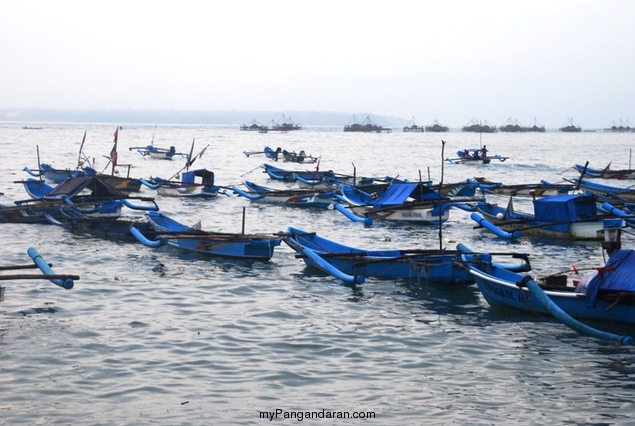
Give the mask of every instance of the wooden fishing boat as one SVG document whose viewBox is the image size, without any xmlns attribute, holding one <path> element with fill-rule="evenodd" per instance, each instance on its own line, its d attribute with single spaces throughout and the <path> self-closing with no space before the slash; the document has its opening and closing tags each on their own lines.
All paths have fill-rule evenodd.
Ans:
<svg viewBox="0 0 635 426">
<path fill-rule="evenodd" d="M 623 187 L 603 184 L 587 180 L 588 179 L 572 179 L 571 181 L 576 187 L 605 201 L 609 201 L 611 200 L 625 202 L 635 202 L 635 188 L 629 187 Z"/>
<path fill-rule="evenodd" d="M 243 151 L 243 154 L 248 157 L 252 155 L 263 154 L 268 158 L 277 161 L 281 158 L 284 162 L 307 163 L 314 163 L 318 161 L 319 157 L 315 157 L 306 154 L 304 150 L 299 151 L 299 153 L 293 151 L 289 151 L 280 147 L 275 150 L 266 145 L 263 151 Z"/>
<path fill-rule="evenodd" d="M 156 159 L 171 160 L 176 156 L 187 158 L 187 154 L 176 152 L 175 146 L 170 146 L 170 148 L 162 148 L 156 147 L 152 145 L 148 145 L 144 147 L 129 147 L 129 151 L 136 149 L 138 153 L 145 157 Z"/>
<path fill-rule="evenodd" d="M 331 205 L 334 194 L 332 191 L 327 192 L 323 192 L 310 189 L 276 189 L 262 186 L 249 181 L 244 181 L 245 190 L 235 185 L 231 188 L 237 194 L 255 202 L 275 204 L 293 207 L 314 207 L 326 209 Z"/>
<path fill-rule="evenodd" d="M 52 191 L 54 187 L 50 185 L 43 180 L 36 179 L 32 178 L 27 178 L 23 183 L 26 191 L 29 196 L 34 199 L 40 199 Z"/>
<path fill-rule="evenodd" d="M 317 268 L 350 284 L 360 284 L 370 277 L 382 279 L 392 279 L 399 278 L 416 280 L 420 282 L 447 285 L 466 285 L 474 283 L 474 279 L 468 271 L 455 261 L 461 259 L 458 251 L 430 249 L 390 249 L 368 250 L 344 245 L 309 232 L 293 227 L 289 227 L 283 241 L 299 254 L 295 256 L 302 258 L 307 265 Z M 523 271 L 531 270 L 527 255 L 508 254 L 524 259 L 520 265 L 510 266 Z"/>
<path fill-rule="evenodd" d="M 344 204 L 336 203 L 334 207 L 352 220 L 360 219 L 381 220 L 405 222 L 414 224 L 437 225 L 448 220 L 451 206 L 449 197 L 443 196 L 424 185 L 419 183 L 403 183 L 399 182 L 391 184 L 382 195 L 374 193 L 369 194 L 359 190 L 345 187 L 336 195 L 336 199 Z"/>
<path fill-rule="evenodd" d="M 157 195 L 172 197 L 200 197 L 213 198 L 217 197 L 221 187 L 214 184 L 214 173 L 206 169 L 198 169 L 196 170 L 181 173 L 181 181 L 165 180 L 157 176 L 151 180 L 141 179 L 141 183 L 146 186 L 157 191 Z"/>
<path fill-rule="evenodd" d="M 15 201 L 13 206 L 0 205 L 0 222 L 31 223 L 46 223 L 45 214 L 60 216 L 61 207 L 71 205 L 76 209 L 87 215 L 103 217 L 119 217 L 123 206 L 136 210 L 154 210 L 159 209 L 153 198 L 141 197 L 132 197 L 112 187 L 96 176 L 69 177 L 58 185 L 52 188 L 48 185 L 33 179 L 27 179 L 24 183 L 25 187 L 32 198 L 25 200 Z M 138 205 L 131 202 L 134 198 L 151 204 Z"/>
<path fill-rule="evenodd" d="M 446 158 L 446 161 L 452 164 L 490 164 L 492 159 L 496 159 L 502 162 L 506 161 L 510 157 L 504 157 L 497 154 L 492 157 L 487 155 L 487 149 L 485 145 L 483 148 L 471 148 L 457 151 L 457 158 Z"/>
<path fill-rule="evenodd" d="M 478 202 L 473 205 L 475 210 L 470 217 L 481 226 L 503 238 L 519 238 L 523 236 L 543 236 L 552 238 L 590 240 L 603 238 L 605 221 L 598 216 L 595 198 L 576 194 L 564 194 L 532 200 L 534 214 L 515 212 L 513 198 L 510 199 L 506 208 L 485 202 Z"/>
<path fill-rule="evenodd" d="M 135 150 L 144 157 L 154 158 L 155 159 L 172 160 L 176 156 L 180 156 L 184 158 L 188 158 L 187 154 L 176 152 L 175 146 L 171 146 L 168 148 L 161 148 L 154 146 L 154 139 L 157 127 L 156 124 L 153 133 L 150 144 L 145 146 L 129 147 L 129 151 Z"/>
<path fill-rule="evenodd" d="M 73 207 L 69 206 L 63 206 L 60 211 L 59 215 L 53 216 L 49 214 L 45 214 L 46 220 L 51 224 L 65 228 L 75 233 L 92 235 L 97 237 L 141 241 L 146 245 L 151 246 L 158 246 L 166 243 L 163 241 L 156 241 L 157 232 L 155 228 L 146 220 L 137 219 L 119 218 L 89 217 Z M 149 240 L 150 237 L 155 241 Z"/>
<path fill-rule="evenodd" d="M 146 216 L 150 224 L 163 235 L 158 235 L 158 238 L 165 239 L 169 245 L 185 250 L 215 256 L 238 259 L 269 260 L 273 255 L 275 247 L 279 246 L 281 242 L 281 237 L 271 235 L 236 233 L 226 233 L 202 231 L 197 227 L 191 227 L 180 223 L 165 214 L 158 212 L 148 212 Z"/>
<path fill-rule="evenodd" d="M 24 167 L 23 171 L 25 171 L 30 175 L 34 177 L 43 177 L 46 181 L 54 183 L 60 183 L 65 179 L 69 177 L 75 177 L 84 175 L 84 170 L 59 169 L 55 168 L 47 163 L 41 163 L 38 170 L 33 170 L 28 167 Z"/>
<path fill-rule="evenodd" d="M 266 163 L 261 166 L 264 168 L 264 172 L 268 174 L 269 178 L 276 180 L 287 182 L 295 182 L 298 176 L 299 176 L 307 180 L 313 180 L 320 179 L 323 177 L 328 177 L 341 180 L 349 180 L 353 178 L 353 176 L 343 174 L 339 174 L 332 171 L 321 171 L 317 170 L 313 171 L 301 170 L 288 170 L 276 167 Z"/>
<path fill-rule="evenodd" d="M 74 281 L 81 279 L 78 275 L 66 274 L 58 274 L 54 272 L 49 263 L 48 264 L 34 247 L 28 247 L 27 252 L 34 264 L 0 266 L 0 271 L 4 272 L 0 276 L 0 281 L 35 280 L 40 280 L 45 279 L 58 286 L 68 290 L 74 288 Z M 5 274 L 4 271 L 22 271 L 28 269 L 37 269 L 41 270 L 41 274 L 26 274 L 22 273 L 16 274 Z M 6 286 L 0 284 L 0 302 L 5 301 L 5 294 Z"/>
<path fill-rule="evenodd" d="M 89 175 L 96 175 L 118 190 L 129 192 L 139 192 L 141 185 L 141 180 L 129 177 L 122 177 L 114 175 L 110 175 L 98 172 L 91 167 L 85 167 L 81 169 L 72 170 L 68 169 L 53 169 L 49 164 L 42 163 L 39 171 L 34 171 L 26 167 L 23 170 L 35 177 L 41 178 L 43 177 L 45 181 L 58 184 L 69 177 L 79 177 Z"/>
<path fill-rule="evenodd" d="M 618 179 L 635 179 L 635 169 L 625 169 L 613 170 L 610 168 L 611 162 L 605 168 L 601 169 L 597 169 L 588 167 L 588 165 L 575 164 L 575 168 L 582 174 L 582 177 L 591 178 Z"/>
<path fill-rule="evenodd" d="M 481 192 L 485 194 L 494 194 L 510 196 L 529 197 L 535 197 L 533 198 L 564 194 L 568 194 L 575 189 L 575 185 L 569 183 L 565 184 L 555 183 L 551 183 L 543 180 L 539 183 L 521 184 L 514 184 L 510 185 L 497 182 L 493 182 L 481 177 L 467 179 L 467 181 L 476 184 Z"/>
<path fill-rule="evenodd" d="M 503 269 L 493 264 L 488 256 L 470 257 L 467 263 L 479 289 L 488 303 L 493 307 L 523 312 L 543 316 L 554 316 L 578 331 L 601 338 L 608 338 L 625 343 L 623 336 L 608 336 L 603 332 L 591 328 L 575 320 L 596 320 L 617 323 L 635 324 L 635 250 L 615 250 L 611 255 L 605 265 L 597 268 L 591 273 L 574 280 L 570 275 L 577 271 L 559 272 L 554 274 L 536 278 Z M 632 344 L 632 338 L 628 343 Z"/>
</svg>

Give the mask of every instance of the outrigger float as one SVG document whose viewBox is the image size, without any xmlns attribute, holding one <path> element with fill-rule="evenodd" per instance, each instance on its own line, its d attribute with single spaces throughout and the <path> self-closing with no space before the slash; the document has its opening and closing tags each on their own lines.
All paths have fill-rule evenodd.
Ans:
<svg viewBox="0 0 635 426">
<path fill-rule="evenodd" d="M 38 280 L 45 279 L 58 286 L 68 290 L 74 288 L 74 281 L 81 279 L 78 275 L 66 274 L 60 274 L 53 272 L 52 265 L 46 262 L 34 247 L 28 247 L 27 252 L 34 264 L 0 266 L 0 271 L 19 271 L 27 269 L 33 269 L 37 268 L 43 273 L 39 274 L 0 274 L 0 281 L 29 280 Z M 4 301 L 6 287 L 0 284 L 0 302 Z"/>
</svg>

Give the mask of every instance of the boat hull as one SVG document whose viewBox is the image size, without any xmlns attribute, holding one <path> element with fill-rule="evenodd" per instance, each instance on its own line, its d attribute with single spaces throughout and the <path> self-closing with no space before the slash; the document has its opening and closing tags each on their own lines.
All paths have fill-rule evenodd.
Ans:
<svg viewBox="0 0 635 426">
<path fill-rule="evenodd" d="M 547 316 L 551 315 L 541 302 L 526 288 L 520 288 L 516 285 L 516 281 L 508 281 L 521 278 L 518 274 L 510 273 L 496 269 L 496 275 L 488 275 L 485 271 L 472 269 L 472 273 L 478 287 L 486 301 L 493 307 L 508 309 Z M 635 305 L 621 303 L 617 304 L 613 301 L 598 299 L 594 308 L 588 307 L 588 301 L 584 294 L 573 291 L 556 291 L 544 290 L 548 297 L 561 309 L 573 318 L 581 319 L 596 320 L 635 324 Z"/>
<path fill-rule="evenodd" d="M 422 225 L 438 225 L 439 222 L 444 223 L 449 219 L 449 208 L 444 208 L 441 218 L 439 214 L 439 208 L 428 205 L 424 206 L 418 206 L 399 206 L 392 208 L 386 208 L 378 210 L 368 206 L 354 206 L 350 207 L 351 211 L 356 215 L 360 217 L 364 217 L 368 214 L 374 220 L 382 220 L 399 222 L 403 222 Z"/>
<path fill-rule="evenodd" d="M 474 283 L 474 279 L 466 269 L 456 264 L 453 260 L 458 259 L 457 254 L 440 254 L 431 249 L 429 253 L 409 254 L 396 249 L 380 250 L 372 251 L 346 246 L 319 236 L 314 233 L 308 233 L 297 228 L 289 227 L 288 234 L 292 236 L 285 238 L 284 242 L 301 255 L 306 265 L 323 271 L 330 274 L 329 268 L 325 268 L 322 262 L 326 262 L 332 267 L 350 276 L 376 277 L 382 279 L 391 279 L 400 278 L 416 280 L 422 282 L 446 285 L 468 285 Z M 307 249 L 317 254 L 322 259 L 319 263 L 306 253 Z"/>
<path fill-rule="evenodd" d="M 604 224 L 603 220 L 582 221 L 570 223 L 565 232 L 559 230 L 560 226 L 555 224 L 550 226 L 548 222 L 541 222 L 533 220 L 532 216 L 527 215 L 517 214 L 511 219 L 499 219 L 498 216 L 505 218 L 505 209 L 497 205 L 487 204 L 477 204 L 476 211 L 482 215 L 484 219 L 501 229 L 508 232 L 520 231 L 525 236 L 539 236 L 562 239 L 589 240 L 602 240 L 604 237 Z"/>
<path fill-rule="evenodd" d="M 219 186 L 188 185 L 181 185 L 175 186 L 163 185 L 156 189 L 158 195 L 169 197 L 200 197 L 213 198 L 218 196 Z"/>
<path fill-rule="evenodd" d="M 273 255 L 275 247 L 280 245 L 282 239 L 271 236 L 261 235 L 220 233 L 202 231 L 186 226 L 158 212 L 149 212 L 147 216 L 149 221 L 157 231 L 175 234 L 175 238 L 167 238 L 167 244 L 185 250 L 213 256 L 240 259 L 269 260 Z"/>
</svg>

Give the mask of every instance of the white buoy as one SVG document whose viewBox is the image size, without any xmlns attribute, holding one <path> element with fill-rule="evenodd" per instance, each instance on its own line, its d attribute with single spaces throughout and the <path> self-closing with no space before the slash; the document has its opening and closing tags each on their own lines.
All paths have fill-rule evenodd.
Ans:
<svg viewBox="0 0 635 426">
<path fill-rule="evenodd" d="M 496 214 L 496 218 L 499 220 L 503 220 L 505 217 L 503 213 L 500 212 Z"/>
</svg>

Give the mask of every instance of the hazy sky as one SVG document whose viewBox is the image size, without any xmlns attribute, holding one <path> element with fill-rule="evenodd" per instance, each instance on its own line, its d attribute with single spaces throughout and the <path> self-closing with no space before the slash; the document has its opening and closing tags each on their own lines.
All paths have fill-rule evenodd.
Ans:
<svg viewBox="0 0 635 426">
<path fill-rule="evenodd" d="M 367 112 L 386 116 L 415 117 L 423 125 L 436 119 L 451 126 L 461 126 L 475 117 L 498 126 L 512 117 L 527 125 L 534 117 L 548 127 L 560 127 L 571 117 L 583 127 L 602 127 L 621 119 L 635 123 L 635 0 L 568 1 L 560 0 L 504 1 L 258 1 L 62 1 L 0 0 L 0 108 L 239 110 Z"/>
</svg>

